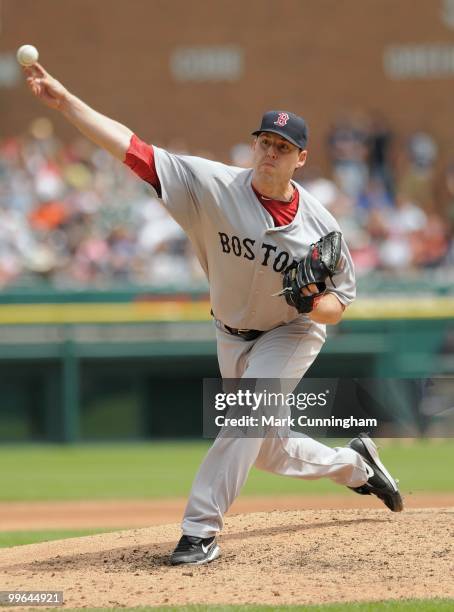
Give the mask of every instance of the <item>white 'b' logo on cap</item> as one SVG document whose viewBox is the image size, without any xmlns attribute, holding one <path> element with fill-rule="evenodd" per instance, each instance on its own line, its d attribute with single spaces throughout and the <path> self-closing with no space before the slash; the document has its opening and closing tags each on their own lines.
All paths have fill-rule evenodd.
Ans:
<svg viewBox="0 0 454 612">
<path fill-rule="evenodd" d="M 277 120 L 274 123 L 274 124 L 282 127 L 286 125 L 289 119 L 289 115 L 286 113 L 283 112 L 279 113 Z"/>
</svg>

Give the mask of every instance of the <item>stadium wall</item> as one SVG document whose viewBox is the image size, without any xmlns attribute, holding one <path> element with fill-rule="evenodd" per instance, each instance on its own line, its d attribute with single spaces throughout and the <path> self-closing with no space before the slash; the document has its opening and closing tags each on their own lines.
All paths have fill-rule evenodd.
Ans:
<svg viewBox="0 0 454 612">
<path fill-rule="evenodd" d="M 149 141 L 223 158 L 233 145 L 246 141 L 264 109 L 286 107 L 307 117 L 311 130 L 310 164 L 326 168 L 325 139 L 330 125 L 346 112 L 360 114 L 379 110 L 403 137 L 418 128 L 434 135 L 444 157 L 453 155 L 454 127 L 452 120 L 453 33 L 454 23 L 447 1 L 419 2 L 412 0 L 344 1 L 288 0 L 284 3 L 267 0 L 200 2 L 133 0 L 127 3 L 116 0 L 39 0 L 3 0 L 1 6 L 0 55 L 0 128 L 2 136 L 14 136 L 25 131 L 36 114 L 48 114 L 25 91 L 23 80 L 14 63 L 14 52 L 20 43 L 31 42 L 39 47 L 43 64 L 88 103 L 125 123 Z M 49 113 L 56 122 L 59 136 L 74 136 L 73 129 Z"/>
<path fill-rule="evenodd" d="M 79 440 L 121 440 L 164 437 L 198 437 L 201 432 L 202 379 L 219 376 L 215 350 L 214 334 L 206 293 L 196 293 L 179 296 L 136 291 L 93 294 L 38 292 L 24 292 L 21 300 L 18 292 L 2 293 L 0 308 L 0 441 L 44 441 L 73 442 Z M 327 343 L 308 375 L 317 378 L 360 377 L 392 377 L 415 378 L 453 374 L 453 338 L 454 297 L 435 295 L 425 300 L 389 296 L 380 300 L 359 298 L 349 309 L 343 322 L 330 330 Z"/>
</svg>

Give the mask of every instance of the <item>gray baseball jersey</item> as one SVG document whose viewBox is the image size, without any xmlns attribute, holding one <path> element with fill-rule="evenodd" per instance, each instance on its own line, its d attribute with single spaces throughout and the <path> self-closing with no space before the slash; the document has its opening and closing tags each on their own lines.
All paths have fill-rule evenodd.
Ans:
<svg viewBox="0 0 454 612">
<path fill-rule="evenodd" d="M 298 260 L 307 254 L 310 244 L 339 227 L 332 215 L 313 197 L 299 185 L 294 183 L 299 192 L 299 206 L 295 219 L 288 225 L 276 228 L 271 216 L 260 203 L 251 187 L 252 170 L 234 167 L 196 157 L 173 155 L 154 146 L 156 169 L 161 183 L 163 203 L 173 217 L 183 228 L 191 240 L 197 256 L 209 280 L 211 304 L 215 316 L 230 327 L 263 330 L 268 330 L 299 317 L 297 310 L 287 304 L 284 297 L 270 297 L 282 289 L 282 273 L 294 259 Z M 355 296 L 355 284 L 352 260 L 344 241 L 340 262 L 334 280 L 336 286 L 329 286 L 329 291 L 335 294 L 344 305 L 351 303 Z"/>
<path fill-rule="evenodd" d="M 174 155 L 154 146 L 155 167 L 161 184 L 161 199 L 168 211 L 187 233 L 209 281 L 212 308 L 217 320 L 233 328 L 267 331 L 255 340 L 247 341 L 230 333 L 220 324 L 216 329 L 218 360 L 223 378 L 273 379 L 285 380 L 288 391 L 302 377 L 318 355 L 326 338 L 325 325 L 318 324 L 288 305 L 283 296 L 271 297 L 282 289 L 282 273 L 294 259 L 298 260 L 307 254 L 310 245 L 331 231 L 339 229 L 337 222 L 321 204 L 299 185 L 294 183 L 299 192 L 299 208 L 290 225 L 275 227 L 273 219 L 259 201 L 251 186 L 253 170 L 238 168 L 195 157 Z M 306 436 L 291 436 L 285 434 L 271 439 L 218 437 L 202 463 L 195 478 L 184 515 L 182 529 L 185 535 L 208 537 L 216 535 L 222 527 L 224 514 L 240 491 L 252 466 L 279 474 L 310 479 L 326 477 L 346 486 L 360 486 L 367 480 L 366 468 L 360 456 L 349 448 L 331 448 Z M 335 294 L 343 305 L 347 305 L 356 297 L 353 265 L 347 246 L 343 241 L 340 263 L 329 291 Z"/>
</svg>

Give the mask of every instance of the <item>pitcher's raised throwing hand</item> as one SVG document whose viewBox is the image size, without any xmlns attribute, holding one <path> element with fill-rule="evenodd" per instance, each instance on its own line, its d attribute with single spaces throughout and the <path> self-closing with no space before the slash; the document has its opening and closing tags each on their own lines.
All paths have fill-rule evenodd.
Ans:
<svg viewBox="0 0 454 612">
<path fill-rule="evenodd" d="M 38 62 L 23 68 L 27 83 L 33 94 L 49 107 L 55 109 L 60 109 L 67 98 L 69 94 L 68 90 L 57 80 L 50 75 Z"/>
</svg>

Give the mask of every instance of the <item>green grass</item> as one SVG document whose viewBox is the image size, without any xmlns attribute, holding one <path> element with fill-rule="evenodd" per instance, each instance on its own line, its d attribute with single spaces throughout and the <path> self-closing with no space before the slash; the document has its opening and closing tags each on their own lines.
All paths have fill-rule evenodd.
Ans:
<svg viewBox="0 0 454 612">
<path fill-rule="evenodd" d="M 109 444 L 66 446 L 38 445 L 34 446 L 16 445 L 4 445 L 0 450 L 0 501 L 119 499 L 178 497 L 187 495 L 197 468 L 208 447 L 208 442 L 151 442 L 138 444 Z M 402 492 L 443 492 L 454 491 L 452 468 L 454 456 L 454 440 L 423 441 L 409 445 L 395 441 L 383 448 L 380 454 L 388 468 L 400 480 Z M 350 493 L 342 487 L 336 486 L 330 480 L 308 481 L 286 478 L 253 470 L 242 494 L 251 495 Z M 332 446 L 336 445 L 334 441 L 327 441 Z"/>
<path fill-rule="evenodd" d="M 391 600 L 378 602 L 352 603 L 300 606 L 231 605 L 217 606 L 194 605 L 177 607 L 150 607 L 122 608 L 122 612 L 155 612 L 159 610 L 165 612 L 282 612 L 286 611 L 293 612 L 299 611 L 316 612 L 384 612 L 392 611 L 401 612 L 427 612 L 452 611 L 454 607 L 454 599 L 428 599 L 426 600 Z M 119 608 L 86 608 L 85 612 L 92 610 L 99 612 L 112 612 Z"/>
<path fill-rule="evenodd" d="M 116 445 L 44 446 L 4 445 L 0 450 L 0 501 L 8 501 L 152 498 L 186 496 L 189 491 L 194 474 L 209 445 L 207 442 L 151 442 L 147 444 Z M 447 440 L 429 441 L 422 440 L 409 445 L 395 440 L 381 450 L 382 459 L 393 474 L 400 478 L 403 492 L 454 492 L 452 468 L 454 456 L 454 441 Z M 411 612 L 433 612 L 454 610 L 454 600 L 435 599 L 431 600 L 399 600 L 365 603 L 336 604 L 313 606 L 220 606 L 146 607 L 123 609 L 140 612 L 162 610 L 166 612 L 265 612 L 301 610 L 311 612 L 378 612 L 382 611 Z M 253 470 L 242 493 L 249 495 L 350 493 L 327 480 L 301 482 L 296 479 L 284 478 Z M 113 529 L 92 529 L 88 530 L 64 530 L 0 533 L 0 547 L 81 536 L 108 531 Z M 98 612 L 114 608 L 98 608 Z M 328 445 L 335 446 L 335 441 L 328 441 Z"/>
<path fill-rule="evenodd" d="M 22 531 L 0 532 L 0 548 L 2 548 L 49 541 L 63 539 L 86 536 L 98 533 L 104 533 L 110 531 L 115 531 L 112 529 L 85 529 L 83 530 L 51 530 L 29 531 Z"/>
</svg>

